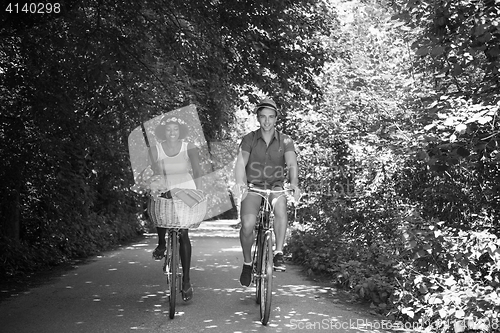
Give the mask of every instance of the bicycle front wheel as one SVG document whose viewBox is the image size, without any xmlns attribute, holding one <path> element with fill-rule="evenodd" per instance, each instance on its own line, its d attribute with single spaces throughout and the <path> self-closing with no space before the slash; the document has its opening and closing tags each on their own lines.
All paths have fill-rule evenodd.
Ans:
<svg viewBox="0 0 500 333">
<path fill-rule="evenodd" d="M 261 303 L 261 295 L 262 261 L 262 251 L 263 247 L 262 246 L 264 237 L 264 233 L 260 227 L 257 232 L 257 236 L 256 241 L 254 245 L 253 266 L 253 277 L 256 288 L 256 303 L 259 304 Z"/>
<path fill-rule="evenodd" d="M 267 232 L 263 238 L 262 251 L 262 255 L 260 275 L 261 275 L 260 282 L 260 315 L 261 321 L 263 325 L 267 325 L 270 316 L 271 308 L 272 292 L 273 270 L 273 257 L 272 240 L 271 233 Z"/>
<path fill-rule="evenodd" d="M 169 304 L 169 315 L 170 319 L 173 319 L 175 315 L 176 298 L 177 292 L 178 278 L 177 273 L 178 275 L 179 259 L 179 246 L 178 242 L 177 231 L 174 230 L 169 232 L 167 239 L 167 252 L 165 260 L 167 264 L 166 266 L 167 268 L 166 272 L 167 278 L 167 288 Z"/>
</svg>

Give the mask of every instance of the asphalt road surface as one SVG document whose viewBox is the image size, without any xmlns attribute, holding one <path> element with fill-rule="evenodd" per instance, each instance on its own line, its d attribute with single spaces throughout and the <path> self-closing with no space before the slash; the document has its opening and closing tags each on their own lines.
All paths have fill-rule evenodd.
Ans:
<svg viewBox="0 0 500 333">
<path fill-rule="evenodd" d="M 168 304 L 165 294 L 164 276 L 161 267 L 161 262 L 152 260 L 151 255 L 156 243 L 155 235 L 149 235 L 142 241 L 107 252 L 60 274 L 39 285 L 9 297 L 5 297 L 9 290 L 1 290 L 4 297 L 0 304 L 0 333 L 13 333 L 140 332 L 273 332 L 402 332 L 397 323 L 390 322 L 371 314 L 366 307 L 347 302 L 335 289 L 309 279 L 302 274 L 299 267 L 288 263 L 286 272 L 276 272 L 273 287 L 272 313 L 268 326 L 263 326 L 259 320 L 259 307 L 255 302 L 255 287 L 243 288 L 239 283 L 242 258 L 237 231 L 224 222 L 213 223 L 209 222 L 190 234 L 193 248 L 191 278 L 194 289 L 194 298 L 189 302 L 183 302 L 179 294 L 176 308 L 177 312 L 173 321 L 168 316 Z"/>
</svg>

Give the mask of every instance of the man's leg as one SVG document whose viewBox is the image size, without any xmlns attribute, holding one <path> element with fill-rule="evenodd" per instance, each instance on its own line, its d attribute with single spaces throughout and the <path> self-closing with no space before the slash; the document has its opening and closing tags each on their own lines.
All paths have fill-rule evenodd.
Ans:
<svg viewBox="0 0 500 333">
<path fill-rule="evenodd" d="M 241 222 L 242 224 L 240 230 L 240 243 L 242 248 L 244 265 L 240 277 L 240 282 L 242 286 L 249 286 L 251 282 L 252 262 L 251 249 L 254 239 L 254 231 L 257 215 L 261 200 L 260 196 L 249 193 L 241 204 Z"/>
<path fill-rule="evenodd" d="M 283 249 L 286 233 L 288 223 L 287 214 L 287 209 L 286 198 L 282 196 L 278 200 L 275 205 L 274 209 L 275 213 L 274 227 L 275 237 L 275 244 L 274 269 L 283 271 L 286 269 L 283 258 Z"/>
<path fill-rule="evenodd" d="M 240 229 L 240 243 L 242 248 L 244 263 L 252 263 L 251 251 L 251 247 L 254 241 L 254 231 L 256 220 L 256 215 L 250 214 L 241 217 L 242 225 Z"/>
</svg>

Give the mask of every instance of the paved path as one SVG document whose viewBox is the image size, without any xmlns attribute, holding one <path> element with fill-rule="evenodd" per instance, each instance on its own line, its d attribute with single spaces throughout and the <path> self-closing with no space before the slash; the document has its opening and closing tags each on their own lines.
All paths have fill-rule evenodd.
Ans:
<svg viewBox="0 0 500 333">
<path fill-rule="evenodd" d="M 381 328 L 389 326 L 390 322 L 382 322 L 363 308 L 344 302 L 333 288 L 313 282 L 303 277 L 298 266 L 289 265 L 286 273 L 275 273 L 273 307 L 269 325 L 265 327 L 259 323 L 259 309 L 255 302 L 254 287 L 242 288 L 238 281 L 242 260 L 237 231 L 231 227 L 232 221 L 212 223 L 204 223 L 199 229 L 190 233 L 193 246 L 192 281 L 195 291 L 193 301 L 185 303 L 179 298 L 176 317 L 171 321 L 168 317 L 168 306 L 164 292 L 163 276 L 160 262 L 152 261 L 151 254 L 156 240 L 154 235 L 149 235 L 142 241 L 102 254 L 43 284 L 0 303 L 0 329 L 1 333 L 112 332 L 198 332 L 390 332 Z"/>
</svg>

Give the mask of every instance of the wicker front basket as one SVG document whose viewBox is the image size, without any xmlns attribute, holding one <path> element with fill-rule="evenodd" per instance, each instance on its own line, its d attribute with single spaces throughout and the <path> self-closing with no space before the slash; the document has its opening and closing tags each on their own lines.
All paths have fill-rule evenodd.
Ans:
<svg viewBox="0 0 500 333">
<path fill-rule="evenodd" d="M 177 198 L 169 199 L 158 197 L 151 197 L 148 201 L 148 213 L 152 221 L 156 227 L 189 229 L 198 228 L 203 220 L 207 210 L 207 199 L 192 207 L 190 207 L 181 200 Z"/>
</svg>

